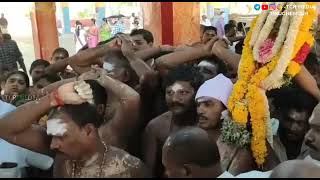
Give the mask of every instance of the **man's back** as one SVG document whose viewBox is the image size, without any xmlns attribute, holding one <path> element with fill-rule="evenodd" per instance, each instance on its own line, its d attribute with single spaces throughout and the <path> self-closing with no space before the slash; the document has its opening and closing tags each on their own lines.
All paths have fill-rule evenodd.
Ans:
<svg viewBox="0 0 320 180">
<path fill-rule="evenodd" d="M 3 65 L 7 66 L 10 70 L 18 70 L 17 62 L 22 56 L 22 55 L 18 47 L 16 42 L 12 40 L 7 40 L 0 44 L 0 64 Z"/>
</svg>

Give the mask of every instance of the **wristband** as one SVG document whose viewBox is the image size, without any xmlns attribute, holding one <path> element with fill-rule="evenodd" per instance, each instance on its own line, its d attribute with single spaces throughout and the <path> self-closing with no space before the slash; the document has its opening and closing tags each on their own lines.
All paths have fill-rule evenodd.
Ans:
<svg viewBox="0 0 320 180">
<path fill-rule="evenodd" d="M 57 104 L 57 106 L 63 106 L 64 104 L 64 103 L 59 96 L 58 89 L 56 89 L 52 92 L 53 96 L 53 97 Z"/>
</svg>

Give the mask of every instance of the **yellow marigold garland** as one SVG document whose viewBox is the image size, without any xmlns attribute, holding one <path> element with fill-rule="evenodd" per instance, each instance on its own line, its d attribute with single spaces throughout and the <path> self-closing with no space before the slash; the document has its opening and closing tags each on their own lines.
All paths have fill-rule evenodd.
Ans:
<svg viewBox="0 0 320 180">
<path fill-rule="evenodd" d="M 278 62 L 281 52 L 285 49 L 283 49 L 267 64 L 260 68 L 255 66 L 255 63 L 253 57 L 252 50 L 249 45 L 252 34 L 251 30 L 247 35 L 247 36 L 244 42 L 244 46 L 238 72 L 238 77 L 239 79 L 234 86 L 234 88 L 229 98 L 228 104 L 228 108 L 230 111 L 233 119 L 236 123 L 245 124 L 248 122 L 248 116 L 250 112 L 252 131 L 251 148 L 257 164 L 261 166 L 264 162 L 267 155 L 266 138 L 267 127 L 266 125 L 269 118 L 269 110 L 265 93 L 265 91 L 260 88 L 260 84 L 275 68 Z M 292 55 L 292 59 L 295 57 L 302 46 L 305 42 L 312 46 L 313 42 L 313 35 L 309 30 L 316 15 L 315 11 L 310 8 L 306 10 L 306 14 L 303 18 L 302 22 L 299 26 L 299 30 Z M 293 61 L 291 61 L 288 66 L 285 74 L 293 77 L 299 72 L 301 68 L 299 64 Z M 258 16 L 252 22 L 250 29 L 254 29 Z M 316 4 L 308 2 L 309 7 Z"/>
<path fill-rule="evenodd" d="M 265 142 L 266 136 L 266 123 L 267 119 L 265 114 L 267 113 L 268 109 L 266 109 L 264 101 L 264 94 L 257 86 L 253 85 L 249 85 L 247 97 L 248 101 L 249 101 L 248 105 L 251 118 L 252 136 L 253 134 L 251 141 L 251 148 L 256 161 L 256 163 L 260 165 L 264 163 L 265 158 L 267 155 L 266 140 Z"/>
<path fill-rule="evenodd" d="M 297 63 L 295 61 L 291 61 L 286 71 L 286 72 L 289 76 L 293 77 L 300 72 L 301 68 L 301 66 Z"/>
</svg>

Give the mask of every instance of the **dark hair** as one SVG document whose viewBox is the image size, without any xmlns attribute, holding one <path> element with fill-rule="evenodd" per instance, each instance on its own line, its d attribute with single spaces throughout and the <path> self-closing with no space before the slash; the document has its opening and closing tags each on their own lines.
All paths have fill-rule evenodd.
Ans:
<svg viewBox="0 0 320 180">
<path fill-rule="evenodd" d="M 198 165 L 202 167 L 209 167 L 214 165 L 220 162 L 220 157 L 218 148 L 216 143 L 212 142 L 205 131 L 197 127 L 193 127 L 191 128 L 186 128 L 179 131 L 175 133 L 170 135 L 170 138 L 166 139 L 170 141 L 169 151 L 177 161 L 181 164 L 193 164 Z"/>
<path fill-rule="evenodd" d="M 274 98 L 274 104 L 277 109 L 278 109 L 279 113 L 286 116 L 286 115 L 290 109 L 295 109 L 299 111 L 307 110 L 307 113 L 310 115 L 317 104 L 318 102 L 314 97 L 305 92 L 299 88 L 295 86 L 290 86 L 292 87 L 285 87 L 281 89 L 269 92 L 267 95 L 268 95 L 268 97 Z"/>
<path fill-rule="evenodd" d="M 244 22 L 238 22 L 237 25 L 237 30 L 239 31 L 243 31 L 246 25 L 246 23 Z M 242 25 L 243 23 L 243 27 Z"/>
<path fill-rule="evenodd" d="M 61 78 L 56 74 L 45 74 L 41 76 L 38 81 L 34 82 L 35 83 L 39 81 L 41 79 L 46 79 L 48 82 L 53 83 L 61 80 Z"/>
<path fill-rule="evenodd" d="M 225 33 L 227 33 L 233 28 L 235 27 L 231 24 L 226 24 L 224 27 Z"/>
<path fill-rule="evenodd" d="M 180 81 L 185 81 L 190 82 L 190 84 L 194 89 L 195 93 L 197 91 L 201 84 L 203 78 L 202 77 L 202 76 L 197 69 L 197 68 L 191 65 L 182 65 L 170 71 L 168 75 L 164 78 L 163 82 L 164 88 L 168 88 L 166 87 L 173 85 L 175 82 Z"/>
<path fill-rule="evenodd" d="M 33 61 L 30 67 L 29 73 L 31 74 L 34 68 L 36 68 L 38 66 L 42 66 L 47 67 L 51 64 L 49 62 L 43 59 L 38 59 L 34 61 Z"/>
<path fill-rule="evenodd" d="M 143 39 L 145 39 L 147 43 L 152 43 L 154 42 L 154 38 L 152 33 L 149 31 L 145 29 L 134 29 L 130 34 L 130 36 L 141 35 L 143 36 Z"/>
<path fill-rule="evenodd" d="M 67 114 L 73 121 L 81 127 L 82 127 L 89 123 L 93 124 L 96 128 L 100 127 L 104 122 L 104 119 L 102 115 L 99 115 L 99 114 L 95 106 L 93 106 L 88 103 L 82 103 L 84 104 L 76 105 L 65 105 L 61 107 L 57 108 L 56 108 L 50 112 L 48 118 L 52 118 L 54 116 L 58 113 L 62 112 Z"/>
<path fill-rule="evenodd" d="M 63 53 L 68 57 L 69 57 L 69 53 L 68 52 L 65 48 L 59 47 L 60 48 L 56 48 L 53 52 L 52 55 L 56 54 L 57 53 Z"/>
<path fill-rule="evenodd" d="M 7 40 L 11 40 L 12 39 L 10 34 L 6 33 L 3 33 L 5 34 L 1 34 L 3 35 L 3 39 Z"/>
<path fill-rule="evenodd" d="M 85 80 L 85 82 L 89 84 L 93 92 L 92 91 L 93 95 L 94 104 L 97 105 L 101 104 L 106 105 L 108 95 L 107 97 L 107 94 L 105 88 L 100 85 L 96 80 Z"/>
<path fill-rule="evenodd" d="M 93 17 L 91 20 L 95 25 L 96 21 Z"/>
<path fill-rule="evenodd" d="M 229 20 L 228 24 L 232 25 L 234 27 L 234 23 L 236 23 L 236 21 L 235 20 Z M 233 22 L 235 22 L 233 23 Z"/>
<path fill-rule="evenodd" d="M 138 77 L 136 73 L 132 68 L 127 58 L 125 57 L 120 49 L 114 49 L 110 51 L 103 57 L 103 61 L 112 61 L 117 62 L 117 63 L 120 67 L 125 68 L 128 72 L 130 76 L 130 80 L 128 80 L 132 83 L 137 83 L 139 78 Z"/>
<path fill-rule="evenodd" d="M 235 51 L 236 53 L 241 55 L 242 53 L 243 48 L 244 44 L 244 39 L 240 40 L 235 46 Z"/>
<path fill-rule="evenodd" d="M 217 33 L 217 28 L 213 26 L 204 26 L 203 33 L 204 33 L 209 30 L 211 30 L 215 31 L 216 35 Z"/>
<path fill-rule="evenodd" d="M 80 33 L 80 27 L 82 24 L 78 19 L 76 22 L 76 26 L 75 33 L 76 31 L 76 36 L 79 37 Z"/>
<path fill-rule="evenodd" d="M 8 75 L 6 77 L 5 81 L 7 81 L 9 77 L 15 74 L 17 74 L 22 75 L 25 80 L 27 88 L 29 88 L 30 84 L 29 78 L 27 74 L 25 72 L 21 71 L 15 71 L 8 73 Z"/>
</svg>

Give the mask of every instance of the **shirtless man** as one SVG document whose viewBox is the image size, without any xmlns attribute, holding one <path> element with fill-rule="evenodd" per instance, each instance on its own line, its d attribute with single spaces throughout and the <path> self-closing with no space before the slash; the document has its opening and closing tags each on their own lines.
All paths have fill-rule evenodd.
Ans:
<svg viewBox="0 0 320 180">
<path fill-rule="evenodd" d="M 309 124 L 310 128 L 306 135 L 305 136 L 305 141 L 306 149 L 303 151 L 302 151 L 300 156 L 299 159 L 303 159 L 311 161 L 317 165 L 320 166 L 320 134 L 319 130 L 320 126 L 320 102 L 314 109 L 312 114 L 309 120 Z"/>
<path fill-rule="evenodd" d="M 220 74 L 214 78 L 207 81 L 201 85 L 197 93 L 195 98 L 197 105 L 198 122 L 198 126 L 203 129 L 206 130 L 209 136 L 212 141 L 217 143 L 221 159 L 221 166 L 223 170 L 235 175 L 253 170 L 256 168 L 254 162 L 250 149 L 242 148 L 238 148 L 230 145 L 222 141 L 221 130 L 223 118 L 228 115 L 227 106 L 228 99 L 232 91 L 233 85 L 230 79 L 226 78 L 224 75 Z M 265 169 L 272 169 L 278 162 L 275 157 L 271 156 L 270 158 L 268 157 L 269 162 L 265 164 Z M 270 154 L 273 155 L 272 151 Z"/>
<path fill-rule="evenodd" d="M 308 120 L 310 117 L 315 106 L 317 105 L 318 101 L 310 95 L 303 91 L 299 88 L 293 87 L 286 88 L 280 89 L 278 94 L 274 98 L 273 103 L 278 111 L 279 125 L 279 129 L 278 131 L 281 142 L 284 146 L 285 150 L 288 160 L 292 160 L 297 158 L 300 153 L 301 147 L 303 143 L 305 134 L 306 134 L 309 128 L 308 125 Z"/>
<path fill-rule="evenodd" d="M 234 176 L 227 171 L 223 171 L 220 165 L 220 157 L 218 148 L 215 142 L 211 141 L 211 140 L 207 132 L 200 128 L 196 127 L 188 127 L 170 135 L 167 139 L 163 147 L 163 152 L 162 161 L 166 168 L 166 174 L 171 178 L 234 178 Z M 264 178 L 269 177 L 271 172 L 250 171 L 248 172 L 235 177 L 237 178 Z"/>
<path fill-rule="evenodd" d="M 60 163 L 61 171 L 55 171 L 55 176 L 70 177 L 145 177 L 146 174 L 141 161 L 122 150 L 105 144 L 100 138 L 98 132 L 98 128 L 102 125 L 104 121 L 102 116 L 100 116 L 95 106 L 90 105 L 93 101 L 92 90 L 88 84 L 79 81 L 66 84 L 60 87 L 48 95 L 45 96 L 38 101 L 31 102 L 20 107 L 16 111 L 9 114 L 2 119 L 0 123 L 1 132 L 0 137 L 14 144 L 45 154 L 58 157 L 60 161 L 55 162 Z M 47 125 L 47 130 L 34 126 L 30 125 L 39 119 L 44 114 L 51 110 L 52 108 Z M 104 77 L 100 77 L 97 82 L 104 84 Z"/>
<path fill-rule="evenodd" d="M 163 175 L 163 171 L 161 161 L 161 149 L 163 144 L 166 139 L 171 133 L 176 131 L 184 127 L 188 126 L 192 126 L 196 124 L 196 109 L 193 100 L 195 93 L 200 85 L 201 77 L 192 67 L 188 66 L 183 66 L 171 71 L 165 79 L 164 86 L 166 89 L 166 94 L 165 98 L 169 111 L 150 121 L 145 130 L 145 134 L 143 136 L 143 151 L 144 161 L 148 167 L 152 169 L 153 175 L 159 177 Z"/>
<path fill-rule="evenodd" d="M 68 62 L 80 75 L 79 79 L 83 80 L 88 79 L 96 79 L 102 72 L 115 79 L 109 78 L 105 84 L 109 95 L 108 101 L 106 107 L 106 111 L 105 119 L 110 120 L 107 123 L 100 127 L 99 131 L 102 136 L 103 140 L 107 143 L 123 149 L 132 152 L 132 151 L 128 149 L 128 142 L 132 142 L 132 136 L 139 134 L 139 129 L 143 127 L 143 120 L 139 116 L 141 107 L 140 106 L 140 96 L 131 87 L 139 89 L 137 76 L 141 77 L 140 84 L 144 84 L 144 79 L 150 79 L 143 74 L 150 69 L 143 61 L 138 59 L 129 52 L 131 47 L 127 50 L 120 45 L 127 46 L 125 43 L 121 43 L 120 39 L 115 38 L 113 41 L 95 48 L 84 50 L 71 57 L 65 61 L 59 61 L 62 62 Z M 74 79 L 67 79 L 50 85 L 39 92 L 51 91 L 58 86 L 65 83 L 74 81 Z M 97 64 L 105 68 L 103 69 L 97 68 L 93 69 L 89 66 L 92 64 Z M 145 89 L 141 87 L 140 89 L 142 93 Z M 124 53 L 118 48 L 122 48 L 125 53 Z M 128 57 L 127 59 L 124 54 Z"/>
<path fill-rule="evenodd" d="M 162 161 L 166 169 L 166 175 L 170 178 L 215 178 L 221 175 L 223 171 L 220 166 L 220 157 L 217 145 L 211 141 L 207 133 L 203 130 L 197 127 L 189 127 L 180 130 L 170 135 L 167 139 L 164 145 L 162 150 L 163 152 Z"/>
</svg>

